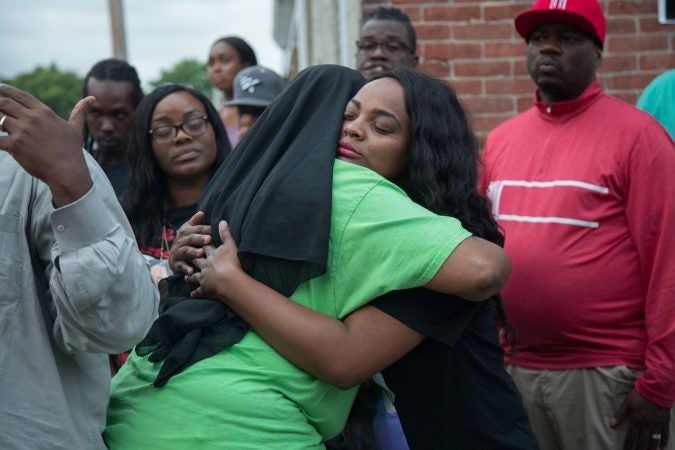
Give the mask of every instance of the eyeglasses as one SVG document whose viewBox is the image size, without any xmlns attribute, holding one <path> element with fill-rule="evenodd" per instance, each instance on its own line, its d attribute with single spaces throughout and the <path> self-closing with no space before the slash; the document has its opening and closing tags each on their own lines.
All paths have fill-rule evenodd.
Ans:
<svg viewBox="0 0 675 450">
<path fill-rule="evenodd" d="M 367 53 L 371 53 L 375 51 L 379 46 L 384 53 L 391 54 L 396 54 L 405 51 L 410 50 L 410 47 L 404 43 L 399 41 L 387 41 L 383 42 L 367 41 L 362 41 L 360 40 L 355 42 L 359 52 Z"/>
<path fill-rule="evenodd" d="M 149 133 L 157 144 L 164 144 L 170 142 L 177 134 L 179 130 L 183 130 L 183 132 L 193 137 L 203 134 L 207 128 L 208 116 L 190 119 L 178 125 L 169 125 L 157 127 L 149 130 Z"/>
</svg>

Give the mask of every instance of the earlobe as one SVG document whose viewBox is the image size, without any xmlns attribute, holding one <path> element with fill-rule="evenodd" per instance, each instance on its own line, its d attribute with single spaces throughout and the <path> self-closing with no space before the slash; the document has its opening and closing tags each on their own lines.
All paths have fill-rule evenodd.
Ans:
<svg viewBox="0 0 675 450">
<path fill-rule="evenodd" d="M 602 51 L 599 49 L 597 49 L 596 52 L 596 61 L 595 65 L 596 69 L 601 67 L 602 65 L 603 60 L 602 55 Z"/>
</svg>

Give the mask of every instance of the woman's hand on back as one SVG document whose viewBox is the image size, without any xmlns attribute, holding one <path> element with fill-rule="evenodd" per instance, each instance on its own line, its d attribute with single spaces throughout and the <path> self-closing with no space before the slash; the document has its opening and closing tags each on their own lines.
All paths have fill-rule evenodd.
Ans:
<svg viewBox="0 0 675 450">
<path fill-rule="evenodd" d="M 227 298 L 228 289 L 237 286 L 237 276 L 242 276 L 248 277 L 242 269 L 238 256 L 238 248 L 229 231 L 229 227 L 225 221 L 220 221 L 219 226 L 219 233 L 223 244 L 218 247 L 208 245 L 203 247 L 204 256 L 193 260 L 193 265 L 199 270 L 186 278 L 188 282 L 199 284 L 200 287 L 192 292 L 192 297 L 207 298 Z"/>
<path fill-rule="evenodd" d="M 186 275 L 191 275 L 194 273 L 193 260 L 205 256 L 204 246 L 211 244 L 212 240 L 210 225 L 200 225 L 205 215 L 201 210 L 192 216 L 189 220 L 178 229 L 177 234 L 170 251 L 169 263 L 170 267 L 174 273 L 182 273 Z"/>
</svg>

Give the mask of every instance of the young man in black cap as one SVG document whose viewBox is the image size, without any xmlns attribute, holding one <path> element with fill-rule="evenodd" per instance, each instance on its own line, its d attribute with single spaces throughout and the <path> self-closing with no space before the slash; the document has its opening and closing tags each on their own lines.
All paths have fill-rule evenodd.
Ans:
<svg viewBox="0 0 675 450">
<path fill-rule="evenodd" d="M 234 80 L 233 95 L 233 99 L 224 104 L 228 106 L 237 106 L 238 111 L 239 143 L 243 139 L 255 122 L 268 106 L 285 87 L 285 80 L 273 71 L 267 68 L 257 65 L 245 68 L 238 72 Z"/>
<path fill-rule="evenodd" d="M 514 264 L 511 278 L 502 292 L 508 317 L 517 331 L 515 354 L 509 360 L 511 374 L 521 390 L 532 426 L 542 449 L 642 449 L 673 448 L 671 409 L 675 398 L 675 246 L 672 231 L 675 227 L 675 146 L 665 130 L 652 118 L 628 104 L 605 94 L 595 74 L 601 63 L 606 26 L 604 15 L 596 0 L 537 0 L 532 7 L 515 18 L 516 31 L 528 42 L 527 69 L 538 88 L 534 107 L 497 127 L 487 138 L 484 154 L 485 168 L 482 183 L 493 203 L 493 212 L 507 235 L 505 247 Z"/>
</svg>

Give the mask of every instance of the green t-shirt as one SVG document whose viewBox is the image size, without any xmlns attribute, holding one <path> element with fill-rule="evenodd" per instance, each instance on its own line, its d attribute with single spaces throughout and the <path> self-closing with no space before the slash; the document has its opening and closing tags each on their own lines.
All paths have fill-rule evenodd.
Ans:
<svg viewBox="0 0 675 450">
<path fill-rule="evenodd" d="M 323 448 L 322 441 L 339 433 L 343 427 L 357 389 L 342 390 L 315 378 L 287 361 L 269 346 L 252 330 L 241 341 L 232 347 L 193 365 L 176 375 L 161 389 L 152 386 L 160 366 L 133 354 L 113 380 L 105 439 L 111 449 L 173 448 L 281 449 L 285 450 Z M 424 285 L 430 280 L 457 245 L 470 235 L 456 219 L 433 214 L 410 200 L 403 191 L 371 170 L 337 160 L 334 169 L 331 229 L 327 273 L 302 284 L 291 297 L 294 301 L 332 317 L 342 318 L 385 292 Z"/>
</svg>

